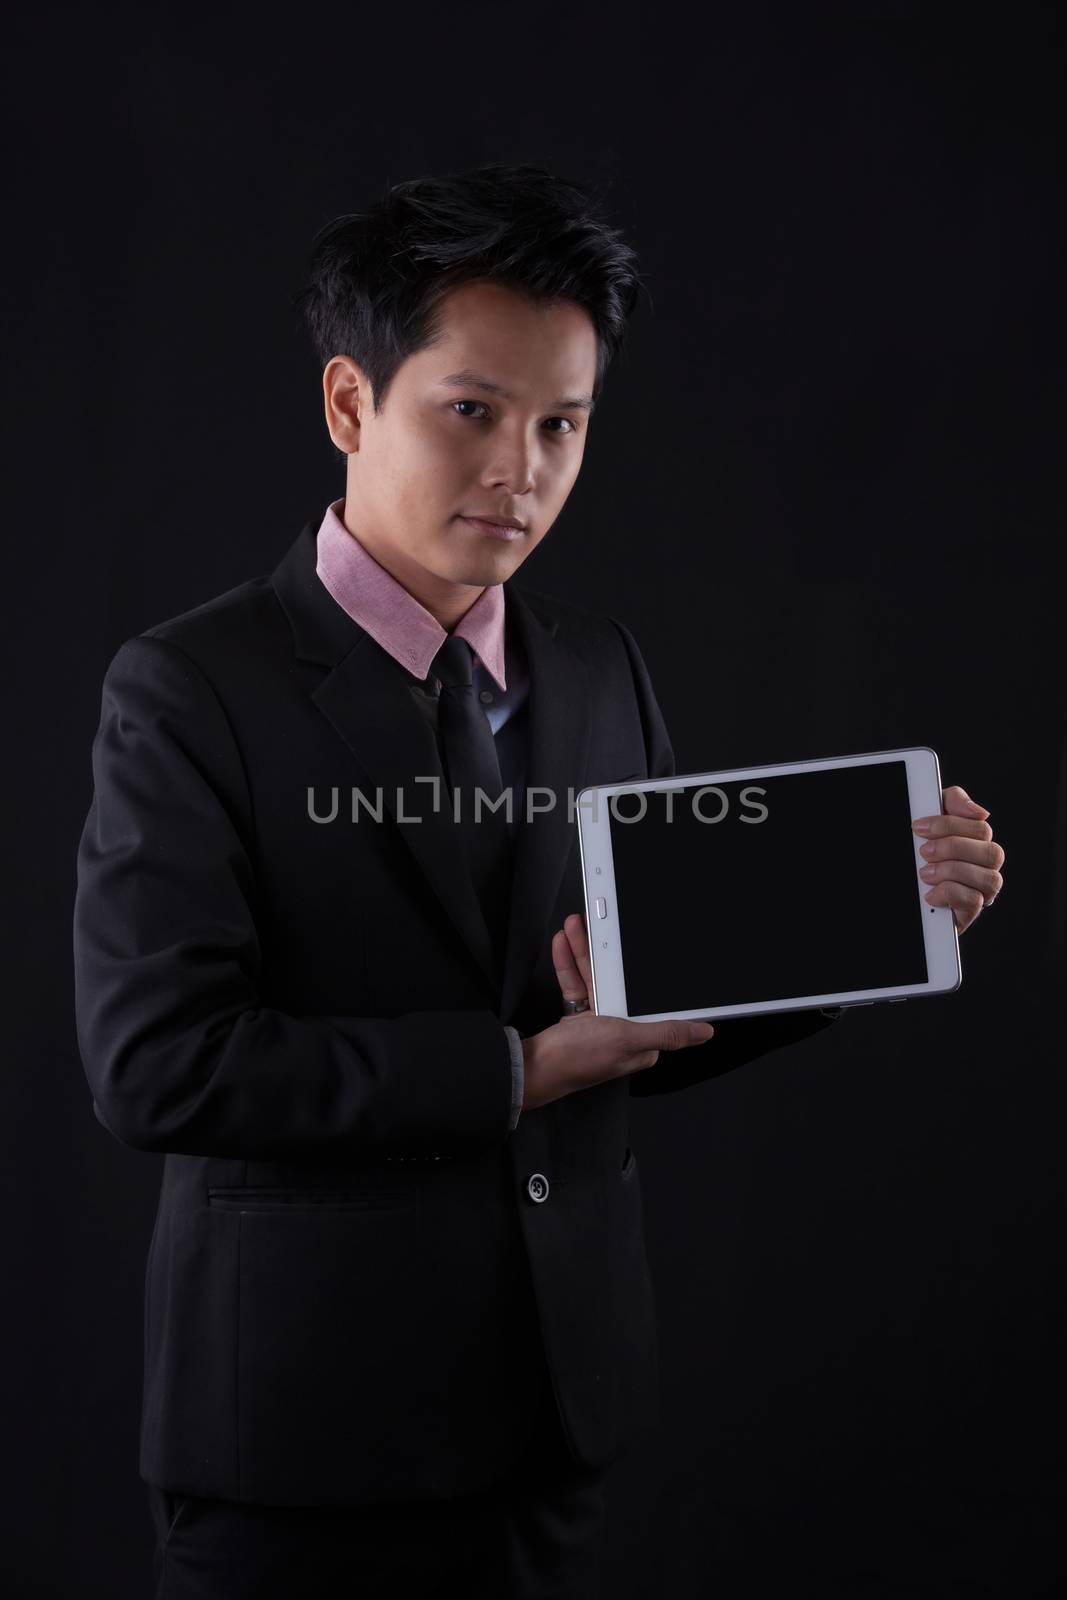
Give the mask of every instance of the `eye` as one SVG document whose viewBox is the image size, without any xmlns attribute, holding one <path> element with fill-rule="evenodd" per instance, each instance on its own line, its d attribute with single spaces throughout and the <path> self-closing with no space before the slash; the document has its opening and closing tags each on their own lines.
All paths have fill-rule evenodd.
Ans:
<svg viewBox="0 0 1067 1600">
<path fill-rule="evenodd" d="M 567 432 L 576 433 L 578 429 L 578 425 L 568 418 L 556 417 L 547 420 L 565 422 L 569 425 L 566 430 L 552 430 L 550 431 L 563 433 Z M 478 407 L 485 412 L 489 410 L 485 403 L 471 400 L 459 400 L 449 404 L 453 407 L 461 405 Z"/>
</svg>

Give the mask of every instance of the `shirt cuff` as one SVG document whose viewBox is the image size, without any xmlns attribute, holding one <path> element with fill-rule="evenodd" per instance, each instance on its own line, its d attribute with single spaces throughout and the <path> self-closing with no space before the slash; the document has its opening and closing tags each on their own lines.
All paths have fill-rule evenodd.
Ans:
<svg viewBox="0 0 1067 1600">
<path fill-rule="evenodd" d="M 524 1057 L 521 1037 L 513 1026 L 505 1025 L 504 1030 L 507 1036 L 511 1057 L 512 1083 L 512 1099 L 509 1126 L 509 1132 L 517 1126 L 522 1106 L 524 1091 Z"/>
</svg>

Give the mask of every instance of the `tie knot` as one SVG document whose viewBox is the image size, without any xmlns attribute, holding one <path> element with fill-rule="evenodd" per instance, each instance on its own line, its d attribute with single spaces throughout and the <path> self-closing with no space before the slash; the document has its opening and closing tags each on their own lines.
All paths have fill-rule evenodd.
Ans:
<svg viewBox="0 0 1067 1600">
<path fill-rule="evenodd" d="M 472 648 L 466 640 L 455 635 L 449 635 L 439 649 L 431 664 L 431 671 L 441 682 L 443 688 L 454 687 L 471 687 L 473 680 L 473 661 Z"/>
</svg>

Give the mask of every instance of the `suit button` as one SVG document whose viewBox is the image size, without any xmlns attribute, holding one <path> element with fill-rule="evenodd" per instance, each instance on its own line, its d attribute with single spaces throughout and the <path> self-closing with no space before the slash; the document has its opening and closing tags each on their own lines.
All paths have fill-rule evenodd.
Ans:
<svg viewBox="0 0 1067 1600">
<path fill-rule="evenodd" d="M 531 1200 L 539 1203 L 545 1201 L 549 1194 L 549 1184 L 547 1178 L 539 1172 L 528 1177 L 526 1186 L 528 1195 Z"/>
</svg>

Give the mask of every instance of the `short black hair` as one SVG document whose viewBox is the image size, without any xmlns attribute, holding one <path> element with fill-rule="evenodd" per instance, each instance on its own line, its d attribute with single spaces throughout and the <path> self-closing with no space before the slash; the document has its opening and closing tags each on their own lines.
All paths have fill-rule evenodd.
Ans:
<svg viewBox="0 0 1067 1600">
<path fill-rule="evenodd" d="M 381 411 L 394 374 L 407 357 L 432 345 L 441 333 L 440 301 L 459 283 L 478 280 L 498 282 L 542 305 L 572 300 L 587 311 L 596 330 L 598 351 L 592 399 L 598 400 L 609 363 L 624 345 L 627 325 L 642 285 L 635 251 L 603 217 L 601 197 L 590 184 L 559 177 L 540 165 L 491 163 L 456 173 L 416 178 L 390 186 L 370 210 L 338 216 L 315 235 L 306 281 L 291 302 L 302 312 L 322 370 L 338 354 L 358 362 L 369 378 L 375 415 Z"/>
</svg>

